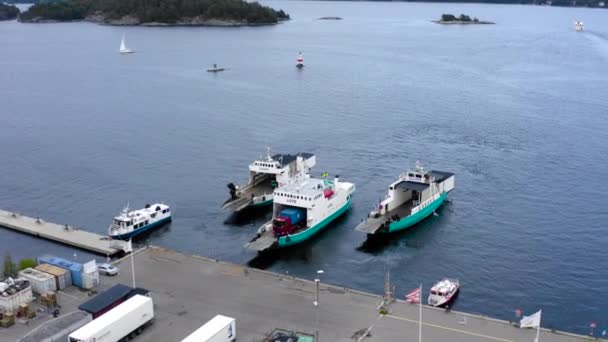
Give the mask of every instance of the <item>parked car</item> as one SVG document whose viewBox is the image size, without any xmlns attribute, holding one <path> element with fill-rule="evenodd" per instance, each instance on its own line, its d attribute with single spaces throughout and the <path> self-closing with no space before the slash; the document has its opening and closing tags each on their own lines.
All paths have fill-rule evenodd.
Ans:
<svg viewBox="0 0 608 342">
<path fill-rule="evenodd" d="M 104 264 L 99 264 L 98 267 L 99 273 L 106 275 L 113 276 L 118 274 L 118 268 L 112 265 L 107 263 L 102 263 Z"/>
</svg>

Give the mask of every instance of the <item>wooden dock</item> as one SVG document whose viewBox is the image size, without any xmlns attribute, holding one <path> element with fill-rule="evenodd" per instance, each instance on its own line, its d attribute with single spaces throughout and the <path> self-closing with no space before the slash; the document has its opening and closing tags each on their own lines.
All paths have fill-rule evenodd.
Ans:
<svg viewBox="0 0 608 342">
<path fill-rule="evenodd" d="M 66 224 L 62 225 L 45 221 L 39 218 L 34 218 L 11 212 L 0 209 L 0 226 L 34 236 L 58 242 L 85 250 L 104 255 L 112 255 L 127 250 L 127 242 L 114 240 L 108 237 L 89 232 L 70 226 Z"/>
</svg>

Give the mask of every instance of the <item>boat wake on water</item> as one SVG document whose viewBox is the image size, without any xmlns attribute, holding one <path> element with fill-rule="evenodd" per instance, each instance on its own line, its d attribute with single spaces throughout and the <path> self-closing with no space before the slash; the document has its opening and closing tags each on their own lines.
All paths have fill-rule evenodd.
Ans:
<svg viewBox="0 0 608 342">
<path fill-rule="evenodd" d="M 590 40 L 599 53 L 603 58 L 608 59 L 608 35 L 603 33 L 591 31 L 585 31 L 584 33 L 586 38 Z"/>
</svg>

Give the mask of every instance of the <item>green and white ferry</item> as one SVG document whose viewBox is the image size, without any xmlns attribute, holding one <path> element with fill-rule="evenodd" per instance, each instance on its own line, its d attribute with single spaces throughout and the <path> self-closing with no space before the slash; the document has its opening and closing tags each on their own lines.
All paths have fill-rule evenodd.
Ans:
<svg viewBox="0 0 608 342">
<path fill-rule="evenodd" d="M 402 173 L 398 180 L 389 185 L 387 197 L 354 229 L 372 235 L 376 235 L 390 233 L 407 229 L 434 213 L 441 206 L 449 192 L 454 189 L 454 173 L 432 170 L 426 171 L 418 160 L 415 169 Z"/>
<path fill-rule="evenodd" d="M 274 192 L 273 219 L 260 227 L 255 237 L 244 247 L 261 252 L 272 249 L 282 248 L 298 244 L 308 240 L 325 228 L 333 221 L 349 209 L 355 188 L 353 183 L 340 181 L 338 176 L 333 180 L 314 178 L 307 175 L 304 180 L 277 188 Z"/>
<path fill-rule="evenodd" d="M 248 208 L 268 206 L 273 203 L 273 192 L 275 188 L 299 181 L 305 177 L 316 164 L 316 158 L 314 154 L 308 153 L 299 153 L 295 155 L 285 154 L 277 154 L 271 155 L 269 147 L 265 157 L 261 156 L 249 165 L 249 178 L 248 183 L 243 186 L 238 186 L 233 183 L 227 184 L 230 194 L 230 198 L 223 203 L 222 208 L 238 212 Z"/>
</svg>

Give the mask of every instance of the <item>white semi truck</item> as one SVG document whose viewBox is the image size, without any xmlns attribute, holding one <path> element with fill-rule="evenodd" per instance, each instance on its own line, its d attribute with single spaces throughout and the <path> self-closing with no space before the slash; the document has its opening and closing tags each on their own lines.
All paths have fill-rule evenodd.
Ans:
<svg viewBox="0 0 608 342">
<path fill-rule="evenodd" d="M 221 315 L 216 315 L 215 317 L 196 330 L 180 342 L 231 342 L 236 340 L 236 335 L 235 320 L 236 319 Z"/>
<path fill-rule="evenodd" d="M 151 323 L 154 317 L 153 303 L 152 298 L 140 295 L 135 295 L 106 313 L 77 330 L 68 336 L 68 342 L 93 342 L 97 341 L 110 342 L 116 342 L 121 340 L 126 337 L 132 338 L 136 335 L 139 335 L 146 326 Z"/>
</svg>

